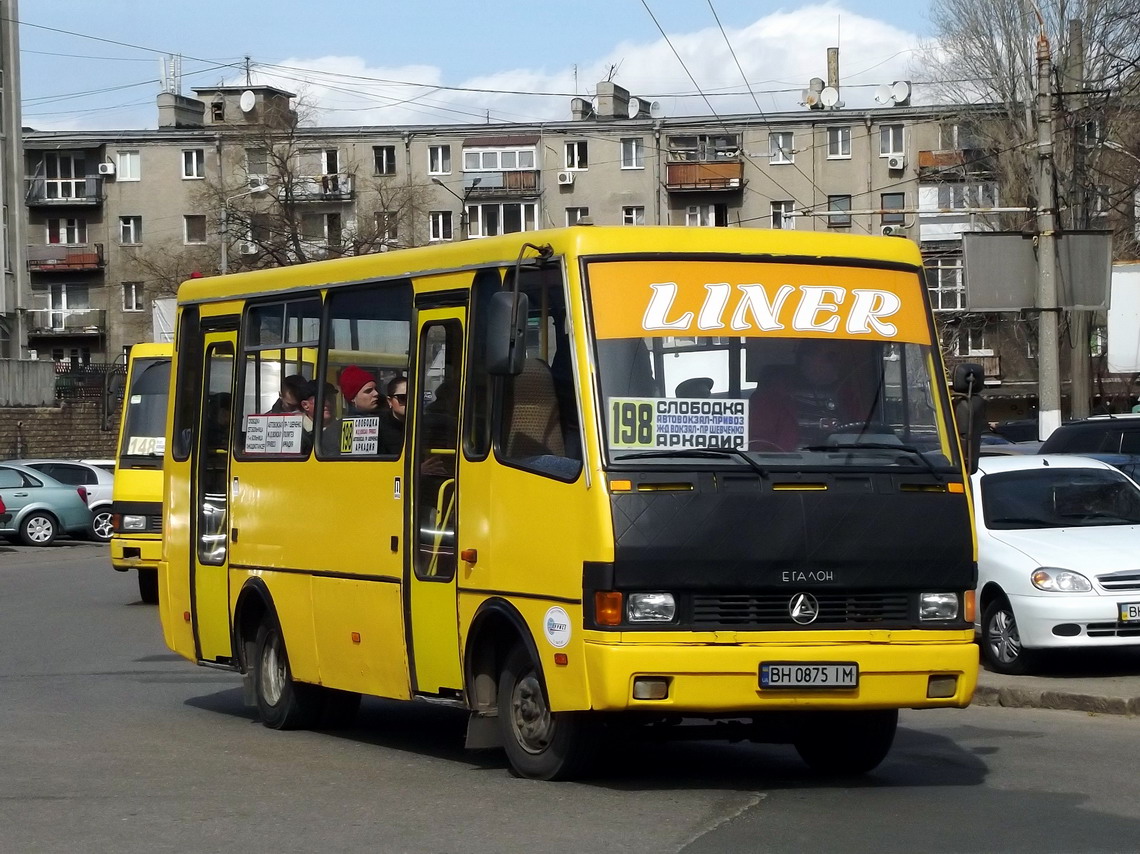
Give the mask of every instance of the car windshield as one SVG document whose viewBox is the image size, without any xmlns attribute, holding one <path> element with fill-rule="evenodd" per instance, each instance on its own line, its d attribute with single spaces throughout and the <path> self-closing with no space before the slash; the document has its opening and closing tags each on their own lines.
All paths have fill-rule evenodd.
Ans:
<svg viewBox="0 0 1140 854">
<path fill-rule="evenodd" d="M 891 271 L 872 271 L 789 264 L 680 261 L 656 267 L 648 262 L 608 262 L 589 265 L 589 279 L 608 457 L 612 463 L 652 460 L 656 463 L 747 465 L 743 452 L 762 468 L 903 466 L 945 472 L 957 463 L 957 447 L 941 419 L 929 335 L 921 314 L 897 323 L 877 320 L 860 326 L 853 309 L 844 322 L 826 323 L 829 311 L 852 302 L 844 287 L 863 293 L 885 276 L 897 308 L 910 299 L 922 306 L 917 277 Z M 802 309 L 791 309 L 797 279 L 812 282 L 826 294 L 809 314 L 821 322 L 815 334 L 804 335 L 796 325 Z M 732 282 L 786 282 L 772 296 L 762 284 L 728 285 Z M 732 449 L 736 454 L 693 454 L 693 450 Z M 737 334 L 693 334 L 709 327 Z M 852 326 L 867 332 L 852 336 Z"/>
<path fill-rule="evenodd" d="M 986 527 L 992 530 L 1006 530 L 1140 524 L 1140 491 L 1133 482 L 1118 472 L 1110 470 L 1050 467 L 1033 470 L 997 473 L 984 476 L 981 480 L 982 505 Z"/>
<path fill-rule="evenodd" d="M 171 363 L 169 359 L 140 360 L 133 366 L 131 387 L 124 403 L 124 427 L 120 454 L 124 461 L 124 467 L 130 467 L 130 457 L 161 458 L 164 452 L 168 394 Z"/>
</svg>

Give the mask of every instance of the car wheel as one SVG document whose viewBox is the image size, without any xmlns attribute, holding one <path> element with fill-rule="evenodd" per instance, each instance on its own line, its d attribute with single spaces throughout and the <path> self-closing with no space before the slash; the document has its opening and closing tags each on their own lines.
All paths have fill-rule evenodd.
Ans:
<svg viewBox="0 0 1140 854">
<path fill-rule="evenodd" d="M 92 523 L 89 533 L 90 538 L 98 542 L 109 542 L 113 534 L 112 515 L 111 511 L 109 507 L 105 507 L 94 512 Z"/>
<path fill-rule="evenodd" d="M 585 769 L 592 758 L 596 743 L 591 737 L 592 729 L 582 713 L 551 712 L 541 674 L 525 649 L 519 646 L 509 654 L 500 675 L 498 689 L 498 716 L 504 748 L 513 772 L 520 777 L 544 780 L 568 779 Z"/>
<path fill-rule="evenodd" d="M 256 701 L 262 722 L 267 727 L 275 729 L 294 729 L 311 727 L 319 721 L 324 710 L 325 698 L 319 686 L 293 681 L 280 626 L 271 614 L 264 619 L 257 632 L 253 664 Z"/>
<path fill-rule="evenodd" d="M 156 569 L 137 569 L 138 581 L 138 585 L 141 601 L 146 604 L 157 604 L 158 600 L 158 578 Z"/>
<path fill-rule="evenodd" d="M 793 743 L 797 752 L 813 771 L 826 775 L 844 776 L 864 774 L 878 766 L 890 751 L 897 728 L 898 709 L 813 713 L 805 716 L 801 732 Z"/>
<path fill-rule="evenodd" d="M 1022 646 L 1020 637 L 1012 607 L 1004 597 L 998 597 L 991 601 L 984 610 L 981 629 L 981 655 L 986 666 L 994 672 L 1011 675 L 1024 675 L 1032 670 L 1033 654 Z"/>
<path fill-rule="evenodd" d="M 58 531 L 56 521 L 50 514 L 42 512 L 33 512 L 26 517 L 20 526 L 20 539 L 27 546 L 46 546 L 51 544 L 56 538 Z"/>
</svg>

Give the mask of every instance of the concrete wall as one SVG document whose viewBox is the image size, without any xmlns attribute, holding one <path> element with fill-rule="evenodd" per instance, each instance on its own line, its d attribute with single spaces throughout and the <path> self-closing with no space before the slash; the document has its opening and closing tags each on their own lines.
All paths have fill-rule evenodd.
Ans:
<svg viewBox="0 0 1140 854">
<path fill-rule="evenodd" d="M 0 459 L 27 457 L 113 459 L 117 442 L 117 419 L 113 419 L 115 430 L 102 430 L 101 404 L 94 402 L 68 403 L 58 407 L 0 407 Z"/>
<path fill-rule="evenodd" d="M 55 396 L 56 377 L 54 363 L 46 360 L 41 361 L 0 359 L 0 406 L 29 406 L 50 405 L 54 403 Z"/>
</svg>

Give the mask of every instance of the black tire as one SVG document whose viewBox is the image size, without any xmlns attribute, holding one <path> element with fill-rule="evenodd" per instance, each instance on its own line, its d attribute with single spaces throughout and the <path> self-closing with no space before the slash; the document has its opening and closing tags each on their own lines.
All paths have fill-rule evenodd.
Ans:
<svg viewBox="0 0 1140 854">
<path fill-rule="evenodd" d="M 1035 663 L 1035 657 L 1033 653 L 1022 646 L 1014 614 L 1011 605 L 1003 596 L 998 596 L 989 602 L 983 612 L 980 643 L 982 659 L 987 668 L 998 673 L 1010 675 L 1025 675 L 1031 672 Z"/>
<path fill-rule="evenodd" d="M 897 728 L 898 709 L 882 710 L 856 710 L 845 712 L 810 713 L 804 720 L 803 728 L 793 745 L 801 757 L 815 772 L 828 775 L 849 776 L 867 773 L 879 765 L 890 751 Z"/>
<path fill-rule="evenodd" d="M 141 601 L 146 604 L 157 604 L 158 600 L 158 578 L 156 569 L 137 569 L 139 594 Z"/>
<path fill-rule="evenodd" d="M 281 629 L 274 618 L 268 616 L 259 626 L 255 642 L 255 652 L 252 666 L 257 705 L 262 722 L 266 727 L 285 730 L 311 727 L 318 723 L 324 710 L 325 698 L 319 687 L 293 681 Z"/>
<path fill-rule="evenodd" d="M 503 665 L 498 684 L 498 718 L 505 751 L 513 773 L 520 777 L 542 780 L 563 780 L 572 778 L 587 768 L 593 757 L 595 744 L 592 738 L 592 728 L 582 712 L 550 712 L 546 689 L 540 671 L 525 649 L 520 646 L 513 649 Z"/>
<path fill-rule="evenodd" d="M 94 511 L 91 528 L 89 530 L 88 535 L 91 540 L 98 542 L 109 542 L 112 537 L 113 533 L 112 515 L 110 506 L 105 506 Z"/>
<path fill-rule="evenodd" d="M 51 514 L 40 511 L 31 512 L 21 523 L 19 533 L 21 542 L 28 546 L 47 546 L 53 543 L 58 534 L 58 525 L 55 518 Z"/>
</svg>

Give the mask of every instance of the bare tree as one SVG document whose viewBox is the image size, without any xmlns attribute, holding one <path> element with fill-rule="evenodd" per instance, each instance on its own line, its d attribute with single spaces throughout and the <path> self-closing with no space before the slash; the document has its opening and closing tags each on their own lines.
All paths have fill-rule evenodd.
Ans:
<svg viewBox="0 0 1140 854">
<path fill-rule="evenodd" d="M 146 282 L 148 294 L 152 297 L 176 296 L 180 283 L 192 277 L 213 275 L 219 272 L 217 251 L 212 247 L 201 245 L 186 246 L 179 240 L 173 239 L 161 244 L 149 244 L 131 255 L 126 262 L 135 274 Z"/>
</svg>

